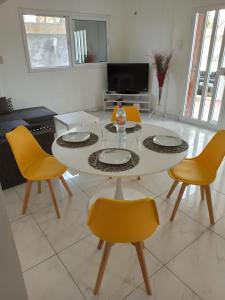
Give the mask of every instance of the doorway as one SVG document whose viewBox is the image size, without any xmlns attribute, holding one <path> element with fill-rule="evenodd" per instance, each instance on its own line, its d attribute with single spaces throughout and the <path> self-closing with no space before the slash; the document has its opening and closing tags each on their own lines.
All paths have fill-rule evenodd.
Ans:
<svg viewBox="0 0 225 300">
<path fill-rule="evenodd" d="M 213 10 L 198 11 L 195 16 L 192 47 L 191 51 L 190 68 L 184 108 L 182 118 L 189 122 L 215 129 L 219 129 L 223 113 L 223 105 L 225 94 L 225 9 L 215 9 Z"/>
</svg>

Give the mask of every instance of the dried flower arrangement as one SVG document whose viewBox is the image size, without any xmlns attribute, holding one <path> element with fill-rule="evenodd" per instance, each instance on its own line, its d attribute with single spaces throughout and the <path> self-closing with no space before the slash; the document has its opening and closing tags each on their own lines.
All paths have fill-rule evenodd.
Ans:
<svg viewBox="0 0 225 300">
<path fill-rule="evenodd" d="M 155 66 L 156 70 L 157 77 L 158 81 L 159 89 L 159 94 L 158 105 L 160 105 L 162 95 L 162 91 L 167 73 L 169 68 L 170 64 L 173 54 L 173 52 L 171 52 L 171 53 L 167 55 L 159 53 L 157 53 L 153 54 L 153 65 Z"/>
</svg>

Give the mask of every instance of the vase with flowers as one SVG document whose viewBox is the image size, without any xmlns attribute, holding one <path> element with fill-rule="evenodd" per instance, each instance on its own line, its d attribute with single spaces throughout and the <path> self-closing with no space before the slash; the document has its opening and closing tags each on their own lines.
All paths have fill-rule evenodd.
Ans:
<svg viewBox="0 0 225 300">
<path fill-rule="evenodd" d="M 161 53 L 157 53 L 153 54 L 153 66 L 154 66 L 156 70 L 156 74 L 158 82 L 159 92 L 158 101 L 157 105 L 160 106 L 161 102 L 163 88 L 168 71 L 171 61 L 173 54 L 173 52 L 169 53 L 171 54 L 166 55 Z"/>
</svg>

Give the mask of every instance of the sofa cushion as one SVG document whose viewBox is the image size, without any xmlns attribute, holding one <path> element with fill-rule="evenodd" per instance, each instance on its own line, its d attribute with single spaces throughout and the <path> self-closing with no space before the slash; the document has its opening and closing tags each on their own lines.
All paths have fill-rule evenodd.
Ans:
<svg viewBox="0 0 225 300">
<path fill-rule="evenodd" d="M 29 123 L 25 122 L 27 121 L 21 120 L 12 120 L 14 121 L 10 121 L 0 122 L 0 138 L 4 138 L 5 134 L 10 131 L 21 125 L 23 125 L 27 127 L 29 127 Z"/>
<path fill-rule="evenodd" d="M 1 116 L 1 120 L 0 122 L 5 121 L 15 120 L 22 119 L 28 122 L 29 123 L 34 123 L 39 122 L 44 120 L 48 120 L 52 118 L 56 113 L 50 110 L 45 107 L 35 107 L 31 108 L 14 110 L 13 112 Z"/>
</svg>

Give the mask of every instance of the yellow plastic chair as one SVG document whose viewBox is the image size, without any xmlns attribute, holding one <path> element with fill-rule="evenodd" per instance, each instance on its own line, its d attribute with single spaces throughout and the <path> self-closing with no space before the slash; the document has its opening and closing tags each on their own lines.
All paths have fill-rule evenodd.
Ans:
<svg viewBox="0 0 225 300">
<path fill-rule="evenodd" d="M 98 198 L 89 211 L 88 224 L 91 230 L 100 240 L 98 247 L 98 249 L 101 249 L 105 241 L 105 246 L 94 290 L 94 295 L 98 294 L 112 245 L 116 243 L 130 243 L 134 245 L 136 249 L 144 280 L 147 293 L 151 296 L 151 288 L 143 251 L 143 241 L 153 234 L 159 224 L 159 219 L 157 209 L 154 200 L 148 198 L 134 201 L 122 200 L 115 200 L 100 198 Z"/>
<path fill-rule="evenodd" d="M 30 196 L 33 181 L 38 181 L 38 192 L 41 193 L 41 181 L 46 180 L 48 184 L 50 191 L 53 203 L 56 213 L 57 217 L 60 218 L 60 215 L 56 200 L 55 194 L 52 186 L 51 179 L 59 178 L 65 188 L 70 196 L 72 196 L 72 193 L 62 175 L 66 171 L 66 167 L 61 164 L 51 155 L 50 155 L 43 150 L 28 129 L 23 126 L 20 126 L 5 135 L 9 143 L 16 161 L 19 169 L 22 175 L 27 181 L 25 194 L 23 206 L 22 210 L 22 214 L 26 213 L 27 208 Z"/>
<path fill-rule="evenodd" d="M 133 106 L 123 106 L 123 108 L 126 114 L 126 120 L 128 121 L 140 123 L 141 122 L 141 118 L 139 110 L 138 111 L 137 107 Z M 112 122 L 115 122 L 116 120 L 116 115 L 118 108 L 118 106 L 115 106 L 112 114 L 112 119 L 111 117 Z"/>
<path fill-rule="evenodd" d="M 178 195 L 170 220 L 173 221 L 185 190 L 188 185 L 195 185 L 200 186 L 201 192 L 201 199 L 204 200 L 204 196 L 206 196 L 207 203 L 209 214 L 210 222 L 213 226 L 214 222 L 214 217 L 211 197 L 210 184 L 214 181 L 216 177 L 217 171 L 224 157 L 225 153 L 225 130 L 221 130 L 216 133 L 202 152 L 201 154 L 196 157 L 192 158 L 185 159 L 180 163 L 176 166 L 168 171 L 168 175 L 175 180 L 167 196 L 168 199 L 175 189 L 179 182 L 182 182 L 181 188 Z"/>
</svg>

